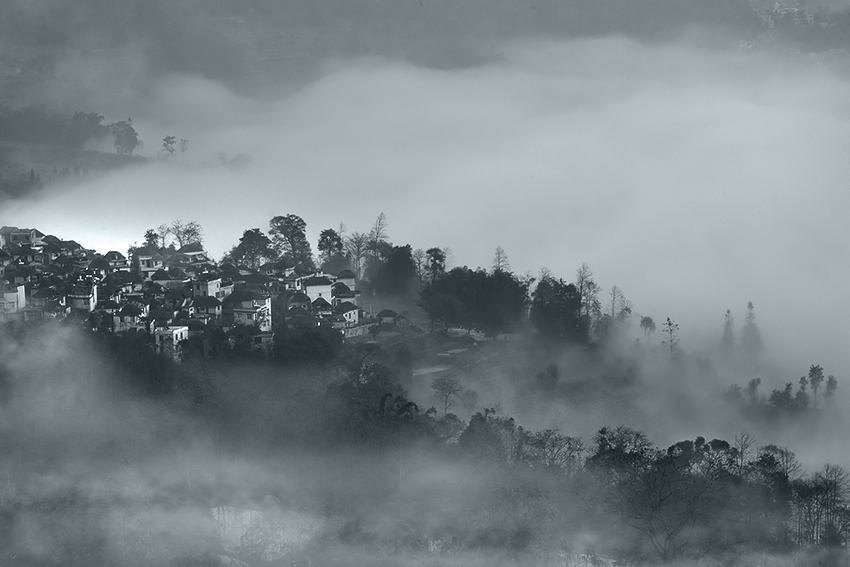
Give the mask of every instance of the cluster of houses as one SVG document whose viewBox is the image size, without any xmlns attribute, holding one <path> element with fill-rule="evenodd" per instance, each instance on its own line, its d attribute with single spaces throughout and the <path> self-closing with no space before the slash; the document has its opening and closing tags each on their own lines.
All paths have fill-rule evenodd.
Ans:
<svg viewBox="0 0 850 567">
<path fill-rule="evenodd" d="M 63 240 L 36 230 L 5 226 L 0 229 L 0 275 L 4 291 L 0 299 L 0 320 L 31 320 L 49 318 L 75 319 L 101 331 L 119 333 L 135 330 L 152 334 L 159 350 L 179 357 L 181 342 L 212 328 L 221 329 L 230 334 L 232 341 L 247 340 L 253 348 L 269 349 L 273 343 L 273 303 L 275 307 L 275 323 L 282 323 L 292 330 L 321 326 L 332 327 L 348 337 L 369 332 L 380 319 L 369 317 L 357 303 L 361 292 L 356 287 L 355 274 L 349 269 L 335 275 L 321 273 L 297 274 L 287 261 L 265 263 L 256 270 L 230 264 L 218 265 L 198 242 L 177 249 L 148 246 L 130 249 L 128 257 L 116 250 L 100 255 L 72 240 Z"/>
<path fill-rule="evenodd" d="M 788 24 L 795 27 L 803 27 L 814 26 L 816 22 L 821 26 L 826 26 L 823 16 L 829 12 L 829 6 L 823 6 L 816 12 L 809 11 L 801 2 L 784 2 L 763 0 L 753 2 L 753 7 L 764 25 L 772 29 L 782 24 Z"/>
</svg>

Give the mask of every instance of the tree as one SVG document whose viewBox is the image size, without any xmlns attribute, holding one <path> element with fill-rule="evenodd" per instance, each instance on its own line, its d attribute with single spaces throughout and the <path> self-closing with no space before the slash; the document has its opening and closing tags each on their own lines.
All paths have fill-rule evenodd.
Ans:
<svg viewBox="0 0 850 567">
<path fill-rule="evenodd" d="M 835 393 L 837 389 L 837 381 L 834 375 L 829 375 L 827 379 L 826 387 L 824 395 L 825 403 L 828 407 L 831 404 L 834 398 Z"/>
<path fill-rule="evenodd" d="M 545 274 L 536 287 L 531 300 L 530 320 L 540 334 L 552 338 L 559 338 L 578 343 L 585 343 L 589 341 L 589 326 L 586 318 L 581 316 L 581 297 L 575 285 Z"/>
<path fill-rule="evenodd" d="M 311 247 L 306 236 L 306 222 L 299 216 L 292 214 L 282 216 L 276 216 L 271 219 L 269 234 L 274 247 L 278 255 L 289 259 L 297 265 L 310 270 L 314 269 Z"/>
<path fill-rule="evenodd" d="M 168 239 L 171 234 L 171 230 L 169 226 L 165 224 L 160 224 L 156 229 L 156 230 L 161 248 L 166 248 L 168 244 Z"/>
<path fill-rule="evenodd" d="M 447 414 L 447 409 L 453 405 L 452 398 L 460 399 L 461 394 L 465 391 L 457 378 L 446 376 L 442 376 L 434 379 L 431 384 L 431 388 L 435 391 L 435 395 L 442 400 L 444 407 L 444 415 Z"/>
<path fill-rule="evenodd" d="M 238 264 L 242 263 L 247 264 L 251 269 L 256 269 L 264 262 L 276 258 L 276 252 L 269 238 L 258 228 L 254 228 L 249 230 L 245 230 L 239 242 L 228 254 L 228 259 Z"/>
<path fill-rule="evenodd" d="M 522 319 L 527 303 L 528 286 L 511 273 L 503 272 L 489 273 L 482 269 L 455 268 L 437 280 L 430 283 L 420 294 L 421 299 L 420 304 L 434 322 L 480 329 L 489 334 L 503 332 L 516 326 Z"/>
<path fill-rule="evenodd" d="M 114 144 L 116 151 L 119 155 L 127 155 L 132 156 L 135 149 L 143 145 L 138 136 L 137 132 L 132 125 L 132 120 L 128 118 L 128 120 L 114 123 L 108 127 L 114 138 Z"/>
<path fill-rule="evenodd" d="M 747 314 L 741 334 L 741 350 L 744 355 L 748 357 L 751 361 L 756 359 L 760 355 L 764 348 L 760 331 L 755 322 L 754 307 L 753 302 L 748 302 L 747 307 Z"/>
<path fill-rule="evenodd" d="M 813 407 L 817 408 L 818 392 L 824 380 L 824 375 L 822 366 L 818 365 L 811 365 L 809 370 L 808 377 L 809 385 L 810 383 L 812 389 Z"/>
<path fill-rule="evenodd" d="M 387 241 L 387 222 L 385 214 L 382 211 L 377 218 L 369 234 L 368 241 L 368 249 L 374 259 L 378 261 L 382 261 L 386 259 L 385 253 L 386 249 L 384 245 Z"/>
<path fill-rule="evenodd" d="M 501 246 L 497 246 L 494 258 L 492 267 L 493 271 L 505 271 L 509 272 L 511 270 L 510 263 L 508 259 L 507 255 L 504 250 Z"/>
<path fill-rule="evenodd" d="M 201 226 L 197 221 L 192 221 L 185 223 L 178 219 L 171 223 L 169 227 L 169 232 L 175 239 L 179 248 L 189 244 L 201 243 L 203 239 L 203 231 Z"/>
<path fill-rule="evenodd" d="M 437 247 L 433 247 L 426 250 L 427 260 L 427 269 L 429 281 L 433 282 L 440 278 L 445 273 L 446 265 L 446 255 L 444 251 Z"/>
<path fill-rule="evenodd" d="M 318 249 L 322 263 L 328 262 L 332 258 L 343 254 L 344 250 L 344 243 L 339 233 L 333 229 L 326 229 L 321 231 L 318 243 Z"/>
<path fill-rule="evenodd" d="M 80 149 L 90 140 L 105 138 L 111 130 L 102 123 L 105 117 L 94 112 L 89 113 L 79 112 L 75 112 L 68 128 L 66 142 L 69 147 Z"/>
<path fill-rule="evenodd" d="M 720 343 L 720 351 L 722 356 L 728 359 L 733 354 L 735 346 L 734 320 L 731 314 L 731 310 L 727 309 L 725 315 L 723 328 L 723 332 Z"/>
<path fill-rule="evenodd" d="M 162 156 L 172 158 L 176 155 L 176 140 L 175 136 L 170 135 L 163 138 L 162 151 Z"/>
<path fill-rule="evenodd" d="M 180 139 L 179 144 L 181 155 L 182 156 L 184 157 L 187 150 L 189 141 L 186 139 Z"/>
<path fill-rule="evenodd" d="M 158 248 L 159 246 L 160 239 L 159 235 L 156 230 L 152 229 L 148 229 L 144 235 L 144 246 Z"/>
<path fill-rule="evenodd" d="M 359 232 L 355 232 L 344 239 L 344 245 L 345 251 L 349 259 L 358 278 L 362 278 L 362 261 L 367 251 L 368 245 L 368 235 Z"/>
<path fill-rule="evenodd" d="M 611 289 L 610 296 L 609 313 L 612 320 L 618 322 L 623 322 L 631 316 L 632 312 L 632 302 L 626 299 L 622 291 L 618 286 L 614 285 Z"/>
<path fill-rule="evenodd" d="M 586 262 L 582 263 L 581 267 L 577 270 L 575 286 L 578 291 L 581 298 L 581 314 L 588 319 L 589 322 L 601 315 L 601 303 L 597 297 L 601 288 L 594 280 L 592 272 Z"/>
<path fill-rule="evenodd" d="M 650 333 L 654 332 L 656 330 L 656 326 L 651 316 L 642 316 L 640 322 L 640 326 L 644 331 L 645 336 L 648 337 Z"/>
<path fill-rule="evenodd" d="M 678 335 L 679 325 L 672 321 L 668 316 L 662 326 L 664 335 L 667 337 L 662 343 L 662 345 L 667 345 L 670 351 L 671 356 L 675 355 L 677 351 L 679 342 Z"/>
<path fill-rule="evenodd" d="M 755 405 L 759 403 L 758 394 L 758 388 L 761 383 L 761 377 L 757 377 L 752 379 L 748 382 L 747 393 L 750 405 Z"/>
<path fill-rule="evenodd" d="M 394 295 L 405 294 L 409 289 L 411 284 L 416 276 L 416 270 L 410 245 L 393 247 L 385 262 L 379 269 L 374 281 L 375 289 L 383 293 Z"/>
<path fill-rule="evenodd" d="M 418 248 L 413 250 L 412 257 L 416 271 L 416 275 L 418 280 L 419 286 L 421 289 L 424 279 L 426 266 L 425 262 L 426 258 L 425 250 Z"/>
</svg>

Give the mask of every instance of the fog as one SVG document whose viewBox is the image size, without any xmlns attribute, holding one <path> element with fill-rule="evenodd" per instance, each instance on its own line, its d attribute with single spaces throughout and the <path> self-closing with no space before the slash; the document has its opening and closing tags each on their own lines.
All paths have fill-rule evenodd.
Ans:
<svg viewBox="0 0 850 567">
<path fill-rule="evenodd" d="M 144 145 L 135 152 L 146 159 L 70 181 L 58 179 L 24 197 L 0 201 L 0 225 L 29 226 L 104 252 L 140 243 L 146 230 L 179 218 L 201 223 L 206 247 L 218 260 L 249 227 L 267 230 L 271 217 L 291 213 L 304 217 L 314 249 L 320 230 L 345 224 L 349 231 L 368 231 L 379 212 L 386 214 L 390 241 L 419 248 L 451 247 L 451 266 L 490 267 L 496 246 L 505 248 L 514 273 L 538 276 L 542 267 L 569 281 L 586 261 L 605 294 L 616 284 L 633 304 L 635 314 L 652 316 L 660 329 L 646 337 L 635 318 L 619 342 L 605 351 L 530 348 L 523 342 L 505 345 L 509 362 L 496 369 L 466 370 L 456 374 L 478 397 L 455 410 L 464 421 L 490 406 L 529 429 L 553 428 L 588 441 L 601 425 L 622 423 L 644 431 L 660 446 L 701 435 L 728 439 L 747 428 L 760 442 L 790 446 L 809 471 L 833 461 L 849 468 L 846 432 L 850 366 L 846 351 L 849 310 L 842 293 L 850 276 L 846 147 L 850 141 L 850 83 L 845 69 L 790 50 L 739 47 L 746 25 L 728 27 L 723 34 L 685 22 L 638 32 L 616 23 L 580 30 L 518 19 L 515 30 L 489 15 L 466 37 L 473 15 L 460 11 L 455 21 L 429 2 L 423 8 L 434 12 L 410 29 L 353 12 L 335 22 L 333 9 L 294 4 L 289 19 L 265 1 L 227 10 L 234 26 L 224 33 L 206 16 L 179 4 L 147 19 L 126 6 L 102 16 L 111 34 L 97 32 L 91 18 L 47 2 L 14 4 L 15 21 L 25 29 L 54 30 L 61 17 L 80 22 L 86 33 L 51 35 L 42 77 L 13 83 L 1 103 L 103 113 L 107 123 L 131 117 Z M 507 481 L 498 472 L 478 483 L 475 470 L 451 459 L 425 460 L 415 448 L 359 456 L 294 442 L 286 456 L 258 456 L 279 438 L 289 442 L 321 422 L 297 401 L 321 398 L 331 380 L 300 377 L 283 386 L 263 376 L 252 382 L 234 368 L 193 367 L 166 406 L 108 389 L 117 362 L 60 331 L 35 345 L 0 344 L 0 369 L 19 377 L 64 376 L 62 382 L 13 387 L 0 426 L 15 433 L 30 461 L 7 466 L 6 492 L 19 475 L 46 495 L 72 484 L 88 495 L 130 491 L 159 503 L 184 486 L 228 486 L 233 501 L 253 502 L 265 492 L 288 495 L 284 506 L 297 511 L 314 553 L 333 534 L 390 533 L 400 539 L 451 532 L 468 519 L 499 515 L 481 504 Z M 798 379 L 815 363 L 840 381 L 835 409 L 807 422 L 747 420 L 720 396 L 730 385 L 762 376 L 761 395 Z M 760 367 L 722 363 L 717 358 L 725 311 L 731 309 L 739 335 L 751 300 L 766 348 Z M 212 529 L 204 509 L 145 507 L 158 526 L 191 525 L 189 540 Z M 236 33 L 242 23 L 263 19 L 286 30 L 294 48 L 276 60 L 267 36 Z M 678 323 L 682 358 L 672 359 L 659 334 L 666 316 Z M 424 409 L 435 403 L 428 378 L 403 382 L 411 399 Z M 165 135 L 188 140 L 188 150 L 168 160 L 158 155 Z M 561 382 L 547 391 L 534 381 L 549 362 L 559 365 Z M 383 495 L 384 469 L 398 466 L 398 487 Z M 193 396 L 226 401 L 195 415 Z M 563 492 L 558 503 L 579 515 L 584 504 Z M 141 512 L 118 511 L 120 522 L 146 522 Z M 7 22 L 0 40 L 27 43 Z M 571 515 L 557 518 L 558 529 L 574 529 L 579 521 Z M 101 140 L 88 149 L 112 152 L 111 140 Z M 596 534 L 569 532 L 585 546 Z M 124 462 L 104 476 L 97 466 Z M 214 393 L 199 384 L 213 375 Z M 356 526 L 332 524 L 356 516 Z M 128 28 L 109 27 L 128 17 Z M 175 40 L 168 29 L 187 31 Z"/>
<path fill-rule="evenodd" d="M 848 339 L 839 291 L 846 278 L 846 160 L 842 159 L 848 136 L 847 82 L 827 67 L 812 66 L 805 57 L 702 48 L 693 44 L 645 44 L 618 37 L 560 42 L 515 42 L 504 45 L 499 61 L 464 70 L 433 70 L 383 58 L 327 61 L 322 77 L 284 98 L 269 102 L 238 95 L 218 82 L 170 73 L 124 103 L 122 115 L 131 115 L 145 145 L 141 152 L 153 159 L 165 134 L 189 139 L 189 150 L 172 163 L 154 160 L 72 186 L 55 186 L 29 200 L 4 205 L 1 223 L 38 226 L 100 250 L 124 250 L 150 228 L 175 217 L 196 219 L 206 228 L 206 245 L 217 258 L 236 243 L 244 228 L 266 228 L 271 216 L 293 212 L 305 218 L 312 241 L 321 229 L 345 223 L 350 230 L 365 230 L 381 210 L 388 216 L 391 240 L 419 247 L 450 246 L 457 265 L 489 266 L 496 245 L 508 251 L 514 271 L 536 273 L 543 265 L 568 280 L 583 260 L 589 263 L 602 286 L 620 285 L 640 314 L 672 318 L 681 325 L 683 347 L 715 340 L 726 308 L 742 323 L 747 301 L 753 301 L 771 354 L 796 353 L 787 365 L 819 363 L 843 375 L 849 368 L 841 347 Z M 251 158 L 244 171 L 221 165 L 241 153 Z M 102 97 L 114 96 L 107 84 Z"/>
</svg>

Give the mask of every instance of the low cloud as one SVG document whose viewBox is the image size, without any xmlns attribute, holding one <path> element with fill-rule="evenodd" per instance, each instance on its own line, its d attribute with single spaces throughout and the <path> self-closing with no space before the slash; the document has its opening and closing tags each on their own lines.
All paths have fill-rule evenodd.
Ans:
<svg viewBox="0 0 850 567">
<path fill-rule="evenodd" d="M 166 134 L 189 140 L 189 152 L 170 163 L 156 160 L 3 207 L 0 222 L 38 227 L 101 249 L 125 249 L 149 228 L 176 218 L 198 220 L 206 228 L 208 248 L 218 257 L 235 243 L 245 228 L 266 228 L 271 216 L 293 212 L 305 217 L 312 241 L 321 229 L 344 223 L 352 230 L 365 230 L 380 211 L 386 212 L 392 240 L 417 247 L 450 246 L 457 264 L 489 266 L 496 245 L 504 246 L 516 272 L 535 272 L 544 265 L 568 280 L 583 260 L 589 262 L 602 286 L 620 285 L 640 313 L 681 323 L 683 349 L 719 340 L 723 313 L 728 307 L 742 324 L 747 301 L 753 301 L 770 353 L 796 373 L 816 362 L 840 377 L 850 369 L 842 350 L 848 339 L 840 291 L 847 278 L 846 181 L 850 167 L 843 156 L 849 136 L 846 81 L 825 68 L 775 54 L 709 50 L 686 44 L 644 44 L 617 37 L 556 43 L 514 43 L 504 46 L 501 59 L 475 68 L 448 71 L 425 69 L 386 59 L 335 60 L 326 64 L 321 78 L 280 100 L 259 102 L 206 79 L 171 74 L 124 103 L 145 142 L 143 153 L 153 158 Z M 221 165 L 239 154 L 251 157 L 244 171 Z"/>
</svg>

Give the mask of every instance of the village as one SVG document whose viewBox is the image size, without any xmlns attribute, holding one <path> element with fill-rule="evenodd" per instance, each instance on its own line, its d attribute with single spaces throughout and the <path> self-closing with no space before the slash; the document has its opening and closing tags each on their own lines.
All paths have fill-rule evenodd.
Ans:
<svg viewBox="0 0 850 567">
<path fill-rule="evenodd" d="M 362 307 L 355 274 L 347 268 L 334 275 L 319 271 L 299 274 L 288 261 L 268 262 L 253 270 L 245 266 L 215 262 L 199 241 L 176 248 L 133 247 L 128 256 L 115 250 L 100 254 L 72 240 L 63 240 L 34 228 L 0 227 L 0 277 L 3 283 L 0 320 L 23 322 L 57 318 L 105 333 L 143 332 L 153 336 L 156 351 L 179 360 L 188 341 L 197 336 L 204 357 L 215 356 L 221 348 L 242 348 L 269 356 L 274 345 L 274 329 L 278 324 L 294 330 L 320 328 L 336 332 L 344 339 L 377 335 L 382 325 L 409 326 L 407 317 L 388 309 L 375 313 Z M 224 333 L 227 341 L 217 344 L 205 338 L 211 328 Z"/>
</svg>

